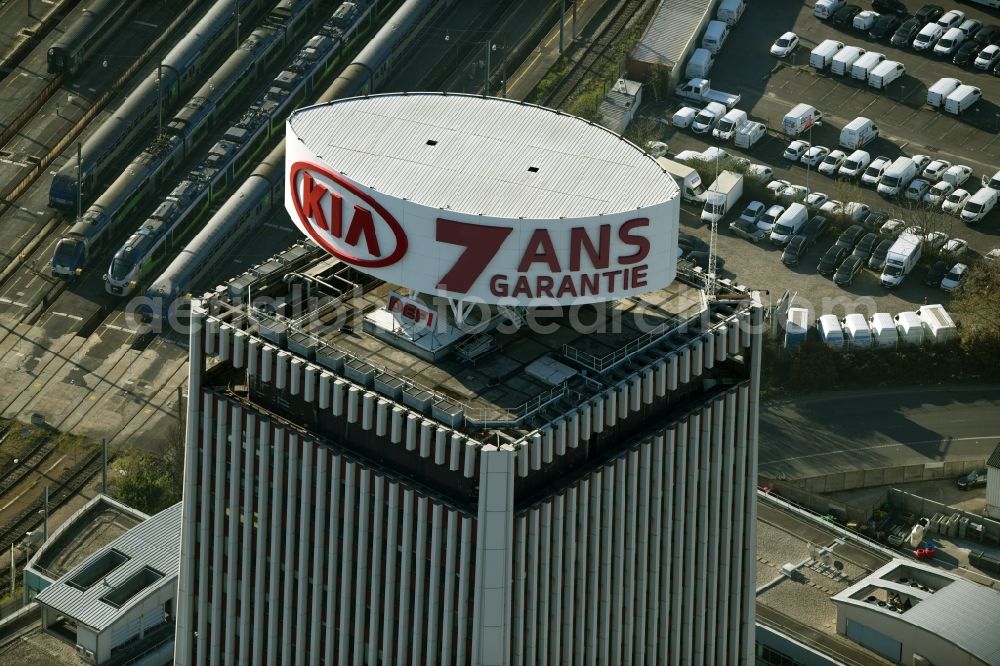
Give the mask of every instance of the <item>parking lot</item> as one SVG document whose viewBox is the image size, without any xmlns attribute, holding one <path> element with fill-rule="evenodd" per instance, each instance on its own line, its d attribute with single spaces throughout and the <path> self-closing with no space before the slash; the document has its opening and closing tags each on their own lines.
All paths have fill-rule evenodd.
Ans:
<svg viewBox="0 0 1000 666">
<path fill-rule="evenodd" d="M 730 35 L 710 72 L 713 88 L 742 95 L 738 107 L 770 127 L 768 135 L 747 152 L 710 137 L 662 125 L 663 139 L 669 143 L 671 154 L 718 144 L 732 153 L 772 167 L 776 176 L 842 200 L 847 196 L 902 220 L 928 219 L 869 190 L 849 186 L 781 157 L 788 140 L 775 132 L 785 114 L 798 102 L 809 103 L 824 112 L 824 124 L 799 138 L 836 149 L 841 128 L 858 115 L 872 118 L 881 130 L 881 137 L 864 148 L 874 157 L 923 154 L 972 167 L 973 175 L 963 188 L 975 193 L 982 175 L 991 176 L 1000 165 L 1000 78 L 917 52 L 892 48 L 887 39 L 877 43 L 854 30 L 843 30 L 813 17 L 813 2 L 799 3 L 782 0 L 753 0 Z M 719 255 L 726 260 L 726 273 L 734 273 L 741 284 L 770 291 L 773 299 L 789 288 L 810 305 L 814 313 L 891 312 L 913 309 L 925 302 L 948 304 L 949 296 L 940 289 L 923 286 L 926 267 L 917 267 L 898 290 L 887 292 L 872 272 L 865 269 L 847 290 L 816 274 L 816 265 L 826 248 L 836 240 L 832 233 L 822 238 L 797 268 L 787 269 L 780 261 L 780 250 L 764 242 L 755 246 L 731 235 L 727 225 L 740 211 L 736 211 L 719 225 Z M 907 74 L 880 93 L 860 82 L 818 72 L 808 65 L 809 51 L 827 37 L 875 51 L 906 65 Z M 984 99 L 960 119 L 925 107 L 927 87 L 945 75 L 982 88 Z M 1000 206 L 975 227 L 941 214 L 932 226 L 969 242 L 971 259 L 1000 245 Z M 788 29 L 798 33 L 802 43 L 786 62 L 769 55 L 771 42 Z M 696 207 L 684 204 L 681 222 L 682 231 L 708 238 L 709 229 L 699 221 Z M 963 4 L 957 8 L 987 24 L 1000 22 L 1000 17 L 987 10 Z M 665 104 L 643 107 L 642 115 L 668 117 L 681 101 L 674 99 Z M 912 13 L 924 3 L 905 0 Z M 938 3 L 950 10 L 954 3 Z M 871 3 L 857 2 L 866 9 Z M 743 198 L 740 209 L 750 200 Z"/>
</svg>

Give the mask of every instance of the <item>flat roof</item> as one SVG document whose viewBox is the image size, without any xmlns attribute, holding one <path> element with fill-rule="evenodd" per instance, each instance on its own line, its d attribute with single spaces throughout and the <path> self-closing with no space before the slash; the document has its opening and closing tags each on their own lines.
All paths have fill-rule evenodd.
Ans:
<svg viewBox="0 0 1000 666">
<path fill-rule="evenodd" d="M 707 12 L 711 12 L 716 4 L 715 0 L 672 0 L 661 3 L 638 44 L 633 51 L 631 56 L 634 60 L 670 66 L 676 65 L 682 57 L 692 41 L 697 38 L 698 29 Z"/>
<path fill-rule="evenodd" d="M 428 207 L 499 218 L 549 219 L 586 217 L 630 211 L 669 200 L 677 194 L 676 184 L 649 155 L 627 140 L 599 125 L 546 108 L 507 99 L 444 93 L 397 93 L 339 100 L 294 111 L 288 121 L 289 140 L 297 139 L 330 168 L 377 192 Z"/>
<path fill-rule="evenodd" d="M 157 589 L 162 582 L 176 578 L 179 568 L 182 503 L 178 503 L 153 516 L 116 539 L 38 594 L 37 601 L 97 631 L 108 628 L 144 597 L 144 588 Z M 134 594 L 127 594 L 132 589 L 136 590 Z"/>
<path fill-rule="evenodd" d="M 380 374 L 413 390 L 428 392 L 435 403 L 445 403 L 472 422 L 481 421 L 502 429 L 507 422 L 512 433 L 534 430 L 540 421 L 521 418 L 541 402 L 551 401 L 542 424 L 561 414 L 558 392 L 566 394 L 566 410 L 612 386 L 633 372 L 636 364 L 650 363 L 722 323 L 741 310 L 741 301 L 725 300 L 709 301 L 700 287 L 679 278 L 667 287 L 635 297 L 584 307 L 556 317 L 546 308 L 523 315 L 538 325 L 527 324 L 516 330 L 502 328 L 465 337 L 453 350 L 435 360 L 427 360 L 405 346 L 391 343 L 360 325 L 365 315 L 385 307 L 394 285 L 369 279 L 316 247 L 302 252 L 299 244 L 286 251 L 299 262 L 293 271 L 301 280 L 289 278 L 288 262 L 280 258 L 264 263 L 276 271 L 266 287 L 252 286 L 253 300 L 268 299 L 280 302 L 307 283 L 314 299 L 325 288 L 337 284 L 349 298 L 338 308 L 336 293 L 326 294 L 287 326 L 289 340 L 307 338 L 316 346 L 317 364 L 327 348 L 346 355 L 345 365 L 361 373 L 375 372 L 377 389 Z M 230 306 L 237 317 L 224 317 L 233 327 L 254 330 L 267 340 L 262 330 L 271 324 L 288 325 L 288 317 L 270 316 L 256 308 L 250 317 L 246 306 L 234 301 Z M 247 290 L 253 276 L 243 275 L 230 282 L 231 289 Z M 482 354 L 464 354 L 462 343 L 482 346 Z M 539 326 L 549 327 L 540 335 Z"/>
</svg>

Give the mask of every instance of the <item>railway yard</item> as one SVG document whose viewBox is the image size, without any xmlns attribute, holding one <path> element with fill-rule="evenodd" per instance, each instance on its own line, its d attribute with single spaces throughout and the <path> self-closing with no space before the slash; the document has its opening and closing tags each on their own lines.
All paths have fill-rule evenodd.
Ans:
<svg viewBox="0 0 1000 666">
<path fill-rule="evenodd" d="M 177 304 L 253 267 L 299 239 L 282 205 L 284 120 L 295 107 L 365 92 L 439 90 L 524 96 L 555 62 L 554 29 L 533 30 L 553 17 L 557 3 L 406 0 L 359 0 L 349 6 L 317 0 L 229 0 L 169 2 L 9 0 L 0 9 L 0 357 L 0 553 L 40 524 L 41 490 L 49 485 L 52 511 L 81 502 L 100 477 L 99 439 L 106 439 L 112 455 L 126 448 L 155 451 L 175 429 L 182 410 L 187 372 L 186 332 L 176 326 Z M 773 131 L 744 156 L 772 167 L 775 175 L 820 190 L 832 180 L 781 160 L 784 144 L 774 131 L 788 107 L 802 100 L 824 107 L 827 121 L 812 140 L 835 147 L 837 129 L 857 114 L 877 118 L 884 129 L 872 155 L 925 154 L 972 166 L 975 180 L 1000 168 L 1000 78 L 965 72 L 983 88 L 984 102 L 968 123 L 922 108 L 927 83 L 956 68 L 910 52 L 901 55 L 910 74 L 881 95 L 812 71 L 806 63 L 809 49 L 837 30 L 812 18 L 812 3 L 754 0 L 715 63 L 713 85 L 742 94 L 742 108 Z M 580 0 L 579 48 L 575 49 L 565 77 L 536 101 L 562 109 L 597 63 L 617 57 L 615 47 L 653 0 Z M 844 309 L 844 292 L 805 267 L 788 273 L 774 250 L 738 239 L 720 230 L 719 252 L 737 281 L 778 294 L 792 282 L 810 300 L 834 299 Z M 889 295 L 872 280 L 861 280 L 849 295 L 870 300 L 878 310 L 896 311 L 935 296 L 915 280 Z M 999 246 L 1000 209 L 974 229 L 954 228 L 977 256 Z M 788 62 L 775 63 L 759 35 L 796 29 L 803 43 Z M 662 123 L 661 137 L 674 153 L 718 144 Z M 694 208 L 684 205 L 681 231 L 709 237 Z M 668 119 L 678 99 L 645 104 L 639 116 Z M 906 211 L 863 191 L 860 200 L 905 219 Z M 69 40 L 73 24 L 95 21 L 95 32 Z M 22 424 L 33 418 L 46 424 L 29 432 Z M 53 58 L 56 46 L 68 48 L 65 59 Z"/>
</svg>

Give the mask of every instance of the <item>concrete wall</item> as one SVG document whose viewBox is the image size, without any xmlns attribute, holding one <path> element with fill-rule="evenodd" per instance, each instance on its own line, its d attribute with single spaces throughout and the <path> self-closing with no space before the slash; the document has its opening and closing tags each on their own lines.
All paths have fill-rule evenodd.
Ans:
<svg viewBox="0 0 1000 666">
<path fill-rule="evenodd" d="M 923 464 L 837 472 L 800 479 L 782 480 L 782 485 L 796 487 L 813 493 L 822 494 L 864 488 L 939 479 L 954 479 L 974 469 L 985 467 L 985 458 L 970 460 L 927 463 Z M 761 475 L 761 480 L 771 480 L 765 475 Z"/>
<path fill-rule="evenodd" d="M 971 523 L 978 523 L 984 525 L 984 541 L 1000 542 L 1000 522 L 971 513 L 955 509 L 947 505 L 894 488 L 889 490 L 888 498 L 893 507 L 904 509 L 915 515 L 930 518 L 939 512 L 948 516 L 957 513 L 964 517 L 968 517 Z M 974 540 L 971 534 L 966 539 Z M 929 536 L 933 539 L 933 532 L 929 532 Z"/>
<path fill-rule="evenodd" d="M 148 593 L 115 623 L 100 633 L 97 639 L 97 646 L 98 664 L 103 663 L 111 657 L 112 645 L 112 635 L 115 629 L 133 622 L 138 618 L 174 599 L 176 595 L 177 585 L 177 577 L 168 579 L 156 589 Z M 147 627 L 141 627 L 138 639 L 144 638 Z M 172 602 L 171 606 L 176 607 Z"/>
<path fill-rule="evenodd" d="M 992 518 L 1000 519 L 1000 469 L 989 467 L 987 473 L 987 503 L 985 515 Z"/>
</svg>

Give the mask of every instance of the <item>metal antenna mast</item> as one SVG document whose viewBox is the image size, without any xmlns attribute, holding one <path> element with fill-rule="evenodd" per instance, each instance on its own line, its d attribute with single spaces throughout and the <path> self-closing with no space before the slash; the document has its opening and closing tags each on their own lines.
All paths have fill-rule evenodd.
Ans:
<svg viewBox="0 0 1000 666">
<path fill-rule="evenodd" d="M 717 221 L 713 211 L 710 233 L 709 251 L 707 269 L 706 290 L 709 298 L 714 298 L 716 294 L 716 262 L 717 240 Z M 715 155 L 715 184 L 718 185 L 719 167 L 719 162 L 718 155 Z"/>
</svg>

